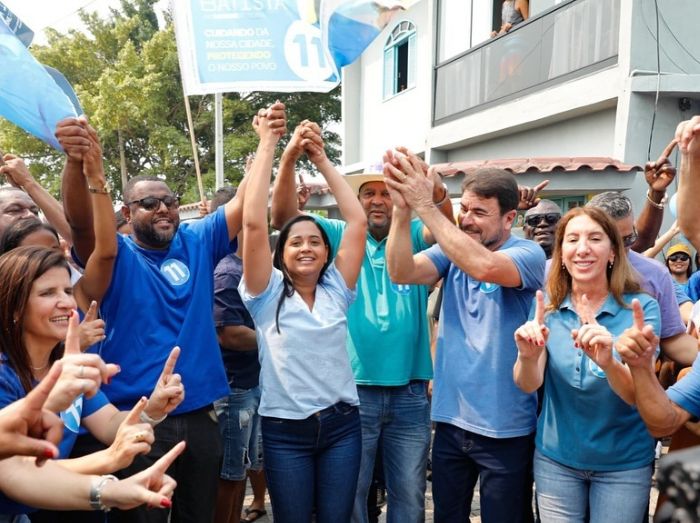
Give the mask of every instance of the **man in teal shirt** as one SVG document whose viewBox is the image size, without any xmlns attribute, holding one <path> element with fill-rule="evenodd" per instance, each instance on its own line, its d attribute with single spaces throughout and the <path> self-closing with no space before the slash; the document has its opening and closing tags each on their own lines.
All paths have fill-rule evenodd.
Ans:
<svg viewBox="0 0 700 523">
<path fill-rule="evenodd" d="M 356 191 L 368 217 L 368 230 L 363 265 L 358 282 L 357 296 L 348 313 L 349 334 L 347 347 L 358 389 L 363 440 L 363 452 L 353 518 L 354 523 L 367 523 L 367 497 L 378 447 L 382 449 L 384 474 L 388 495 L 387 522 L 420 522 L 424 520 L 426 466 L 430 440 L 430 410 L 426 384 L 432 377 L 428 324 L 426 311 L 428 288 L 422 285 L 396 285 L 390 280 L 386 266 L 386 241 L 391 223 L 392 204 L 379 167 L 370 173 L 349 176 L 345 179 Z M 282 157 L 272 199 L 272 223 L 277 229 L 298 213 L 294 173 L 296 163 L 309 143 L 322 144 L 319 127 L 311 123 L 302 123 L 295 131 Z M 337 250 L 345 226 L 344 222 L 318 217 L 318 222 L 328 234 L 333 252 Z M 411 237 L 415 254 L 433 243 L 429 234 L 417 219 L 411 223 Z M 452 219 L 452 209 L 447 190 L 440 182 L 433 191 L 433 199 L 445 215 Z"/>
</svg>

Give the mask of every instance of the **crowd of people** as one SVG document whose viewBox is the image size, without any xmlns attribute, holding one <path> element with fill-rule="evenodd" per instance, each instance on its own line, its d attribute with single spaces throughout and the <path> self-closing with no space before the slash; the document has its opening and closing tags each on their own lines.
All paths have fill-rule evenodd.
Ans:
<svg viewBox="0 0 700 523">
<path fill-rule="evenodd" d="M 259 111 L 252 122 L 260 143 L 240 186 L 219 190 L 197 220 L 180 224 L 178 198 L 159 177 L 135 176 L 124 186 L 119 228 L 103 166 L 98 135 L 84 118 L 62 120 L 55 133 L 66 153 L 61 204 L 35 182 L 21 159 L 6 154 L 0 171 L 9 183 L 0 194 L 0 521 L 218 521 L 253 521 L 265 515 L 265 490 L 269 491 L 275 522 L 368 522 L 376 516 L 372 492 L 379 476 L 386 491 L 387 522 L 419 522 L 425 519 L 426 473 L 430 457 L 435 522 L 468 522 L 477 480 L 483 522 L 640 522 L 647 513 L 657 438 L 686 430 L 700 413 L 700 366 L 696 328 L 700 310 L 692 304 L 700 278 L 692 273 L 692 249 L 700 247 L 700 221 L 690 195 L 700 186 L 700 116 L 679 125 L 674 142 L 644 170 L 649 189 L 636 221 L 629 197 L 615 191 L 598 194 L 585 205 L 563 212 L 554 202 L 537 198 L 537 188 L 520 187 L 511 173 L 493 168 L 465 174 L 457 214 L 438 171 L 401 146 L 362 174 L 342 176 L 327 158 L 320 126 L 305 120 L 293 131 L 272 182 L 276 148 L 287 129 L 285 106 L 279 102 Z M 306 195 L 296 189 L 296 167 L 304 154 L 329 184 L 343 221 L 303 212 Z M 677 224 L 660 236 L 667 187 L 678 178 Z M 433 325 L 427 313 L 430 292 L 439 293 L 439 318 Z M 518 212 L 525 211 L 524 239 L 511 232 Z M 681 231 L 686 238 L 668 247 L 665 266 L 653 259 Z M 678 177 L 668 157 L 676 144 L 682 154 Z M 243 507 L 248 476 L 255 492 L 251 506 Z M 280 231 L 273 246 L 269 236 L 270 227 Z"/>
</svg>

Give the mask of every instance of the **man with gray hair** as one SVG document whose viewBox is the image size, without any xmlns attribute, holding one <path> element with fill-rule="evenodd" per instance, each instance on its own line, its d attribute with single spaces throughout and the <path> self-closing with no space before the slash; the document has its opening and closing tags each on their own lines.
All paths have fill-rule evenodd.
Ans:
<svg viewBox="0 0 700 523">
<path fill-rule="evenodd" d="M 637 239 L 637 231 L 634 224 L 634 218 L 631 199 L 619 192 L 609 191 L 595 196 L 585 205 L 601 209 L 614 219 L 623 242 L 626 248 L 629 262 L 639 276 L 639 282 L 644 290 L 654 297 L 659 302 L 661 317 L 661 325 L 660 340 L 661 348 L 665 355 L 677 362 L 686 366 L 692 365 L 698 353 L 697 342 L 694 338 L 686 333 L 685 326 L 681 318 L 672 279 L 664 266 L 657 261 L 646 257 L 630 249 Z"/>
</svg>

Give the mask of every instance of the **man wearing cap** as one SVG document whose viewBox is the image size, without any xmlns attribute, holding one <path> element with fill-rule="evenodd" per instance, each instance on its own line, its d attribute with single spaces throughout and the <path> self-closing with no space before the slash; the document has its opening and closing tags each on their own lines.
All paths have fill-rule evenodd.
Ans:
<svg viewBox="0 0 700 523">
<path fill-rule="evenodd" d="M 365 254 L 357 288 L 357 298 L 348 312 L 348 335 L 347 347 L 358 389 L 363 440 L 363 452 L 353 518 L 353 522 L 362 523 L 368 521 L 367 500 L 377 448 L 382 447 L 385 480 L 388 494 L 387 522 L 411 523 L 424 520 L 426 466 L 430 439 L 430 422 L 427 383 L 432 377 L 432 364 L 429 347 L 429 334 L 426 311 L 429 287 L 422 285 L 396 285 L 389 278 L 386 261 L 386 242 L 392 218 L 392 203 L 383 180 L 382 169 L 380 165 L 362 174 L 347 176 L 346 180 L 355 190 L 368 218 L 368 228 Z M 282 157 L 272 199 L 272 225 L 277 229 L 298 213 L 293 168 L 304 151 L 304 140 L 321 141 L 320 130 L 316 124 L 304 122 L 296 129 Z M 344 222 L 317 217 L 318 221 L 330 237 L 332 252 L 336 251 L 344 230 Z M 419 220 L 411 222 L 411 240 L 414 253 L 427 248 L 431 242 Z M 452 221 L 452 209 L 447 190 L 442 183 L 437 183 L 433 192 L 433 200 L 443 213 Z"/>
<path fill-rule="evenodd" d="M 539 244 L 544 251 L 547 259 L 551 258 L 554 241 L 556 226 L 560 219 L 562 214 L 561 209 L 554 201 L 543 199 L 535 206 L 525 212 L 523 230 L 525 238 L 532 240 Z"/>
</svg>

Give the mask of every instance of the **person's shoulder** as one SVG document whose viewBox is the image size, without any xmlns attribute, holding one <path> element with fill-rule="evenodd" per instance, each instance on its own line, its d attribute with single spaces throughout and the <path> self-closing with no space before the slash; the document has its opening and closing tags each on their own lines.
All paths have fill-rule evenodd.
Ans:
<svg viewBox="0 0 700 523">
<path fill-rule="evenodd" d="M 546 256 L 543 249 L 535 242 L 529 239 L 521 238 L 511 234 L 509 238 L 504 243 L 499 250 L 508 251 L 520 251 L 527 254 L 527 256 L 531 257 L 538 262 L 544 264 L 546 260 Z"/>
<path fill-rule="evenodd" d="M 627 254 L 630 264 L 638 270 L 647 270 L 652 273 L 658 273 L 659 271 L 668 275 L 668 271 L 664 265 L 657 260 L 643 255 L 631 250 Z"/>
</svg>

